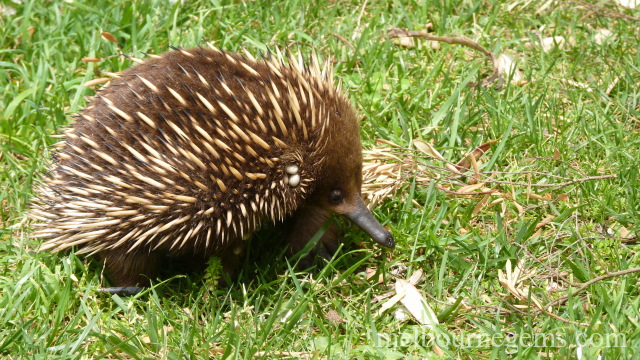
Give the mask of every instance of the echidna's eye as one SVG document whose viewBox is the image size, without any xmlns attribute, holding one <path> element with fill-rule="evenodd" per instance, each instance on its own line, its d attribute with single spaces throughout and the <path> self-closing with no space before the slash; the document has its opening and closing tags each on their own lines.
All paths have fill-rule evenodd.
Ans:
<svg viewBox="0 0 640 360">
<path fill-rule="evenodd" d="M 341 203 L 342 202 L 344 197 L 343 196 L 342 191 L 338 189 L 333 189 L 329 195 L 329 203 L 333 205 L 337 205 Z"/>
</svg>

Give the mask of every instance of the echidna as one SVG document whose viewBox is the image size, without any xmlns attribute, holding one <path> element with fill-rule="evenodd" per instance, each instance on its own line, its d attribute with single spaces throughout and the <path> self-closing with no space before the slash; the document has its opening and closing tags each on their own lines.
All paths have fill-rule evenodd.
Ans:
<svg viewBox="0 0 640 360">
<path fill-rule="evenodd" d="M 214 255 L 219 256 L 226 271 L 231 271 L 248 236 L 263 223 L 290 220 L 293 224 L 289 240 L 294 251 L 301 249 L 333 213 L 342 214 L 361 228 L 376 242 L 387 247 L 394 247 L 393 236 L 375 220 L 361 199 L 362 158 L 359 128 L 354 111 L 345 96 L 333 86 L 328 65 L 321 70 L 314 56 L 307 65 L 299 58 L 276 56 L 260 59 L 221 51 L 212 47 L 170 51 L 131 68 L 100 90 L 88 106 L 76 115 L 75 123 L 65 131 L 54 155 L 49 175 L 37 191 L 32 214 L 39 222 L 35 236 L 48 240 L 40 248 L 55 251 L 77 246 L 81 253 L 96 254 L 102 258 L 116 288 L 147 286 L 157 276 L 160 259 L 164 257 L 202 260 Z"/>
</svg>

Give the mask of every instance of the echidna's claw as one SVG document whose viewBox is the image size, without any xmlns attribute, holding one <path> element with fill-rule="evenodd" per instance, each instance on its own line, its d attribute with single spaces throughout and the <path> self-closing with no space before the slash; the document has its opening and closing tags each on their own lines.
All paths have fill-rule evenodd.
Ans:
<svg viewBox="0 0 640 360">
<path fill-rule="evenodd" d="M 133 286 L 127 286 L 123 287 L 112 287 L 102 288 L 98 290 L 101 292 L 122 296 L 132 296 L 136 295 L 145 289 L 143 287 Z"/>
</svg>

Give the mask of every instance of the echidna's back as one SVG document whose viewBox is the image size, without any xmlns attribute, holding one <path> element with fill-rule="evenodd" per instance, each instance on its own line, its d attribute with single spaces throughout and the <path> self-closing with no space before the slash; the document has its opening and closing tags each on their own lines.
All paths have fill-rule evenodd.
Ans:
<svg viewBox="0 0 640 360">
<path fill-rule="evenodd" d="M 315 186 L 315 182 L 339 141 L 356 160 L 360 157 L 359 135 L 353 114 L 349 113 L 343 125 L 331 115 L 341 111 L 351 111 L 346 101 L 320 73 L 316 67 L 306 68 L 296 62 L 282 63 L 280 59 L 257 61 L 215 50 L 193 49 L 170 52 L 132 68 L 100 91 L 92 103 L 78 115 L 74 126 L 65 131 L 66 141 L 56 156 L 57 165 L 52 169 L 52 178 L 41 187 L 40 205 L 33 211 L 34 216 L 46 222 L 36 235 L 49 239 L 41 248 L 62 249 L 81 244 L 83 252 L 97 252 L 123 247 L 128 252 L 161 249 L 177 253 L 186 252 L 210 253 L 244 237 L 263 222 L 280 220 L 296 209 Z"/>
</svg>

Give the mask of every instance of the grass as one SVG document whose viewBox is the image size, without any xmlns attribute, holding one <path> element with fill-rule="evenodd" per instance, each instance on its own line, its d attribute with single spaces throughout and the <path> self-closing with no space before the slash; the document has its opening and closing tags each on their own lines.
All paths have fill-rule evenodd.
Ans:
<svg viewBox="0 0 640 360">
<path fill-rule="evenodd" d="M 617 359 L 637 357 L 640 346 L 640 303 L 637 274 L 597 277 L 640 267 L 636 234 L 639 225 L 640 89 L 640 34 L 637 30 L 639 12 L 615 7 L 612 3 L 553 2 L 546 9 L 526 1 L 395 1 L 385 2 L 325 1 L 318 4 L 294 0 L 274 2 L 168 1 L 27 1 L 3 3 L 0 21 L 0 208 L 0 356 L 7 358 L 117 359 L 296 358 L 311 359 L 386 358 L 534 359 L 539 358 Z M 498 140 L 481 159 L 480 173 L 492 176 L 484 187 L 495 192 L 482 207 L 483 194 L 455 195 L 466 183 L 443 170 L 443 163 L 421 152 L 403 156 L 423 165 L 410 174 L 400 191 L 376 208 L 376 214 L 396 235 L 398 248 L 386 252 L 366 241 L 366 236 L 345 223 L 346 243 L 363 242 L 363 250 L 342 250 L 334 260 L 309 273 L 295 270 L 280 251 L 259 243 L 276 235 L 259 233 L 245 262 L 239 283 L 227 289 L 217 289 L 196 276 L 177 279 L 130 298 L 101 294 L 101 264 L 71 253 L 35 253 L 39 241 L 29 238 L 28 224 L 23 221 L 34 178 L 44 167 L 53 135 L 69 122 L 66 115 L 80 110 L 93 91 L 81 83 L 101 76 L 96 70 L 117 72 L 132 64 L 118 55 L 121 51 L 138 57 L 167 50 L 169 45 L 195 46 L 204 39 L 232 52 L 246 46 L 253 54 L 270 47 L 296 46 L 334 59 L 336 76 L 361 115 L 364 148 L 382 147 L 377 138 L 411 149 L 414 138 L 428 142 L 453 164 L 486 141 Z M 468 87 L 491 70 L 480 54 L 460 46 L 422 42 L 416 47 L 401 47 L 383 37 L 390 27 L 423 30 L 428 23 L 434 35 L 465 35 L 496 54 L 506 53 L 517 59 L 526 83 L 492 87 Z M 431 330 L 397 314 L 398 305 L 379 315 L 380 296 L 393 291 L 394 277 L 406 279 L 420 269 L 424 274 L 417 287 L 441 322 Z M 500 274 L 520 261 L 530 277 L 514 285 L 527 294 L 519 299 L 500 282 Z M 535 39 L 563 35 L 566 45 L 543 51 Z M 362 274 L 363 266 L 385 275 L 380 283 Z M 600 45 L 594 40 L 600 28 L 614 33 Z M 533 301 L 547 304 L 567 296 L 543 314 Z M 104 40 L 102 31 L 113 34 L 120 45 Z M 107 58 L 100 63 L 82 62 L 83 57 Z M 540 187 L 535 185 L 564 183 L 579 180 L 563 186 Z"/>
</svg>

